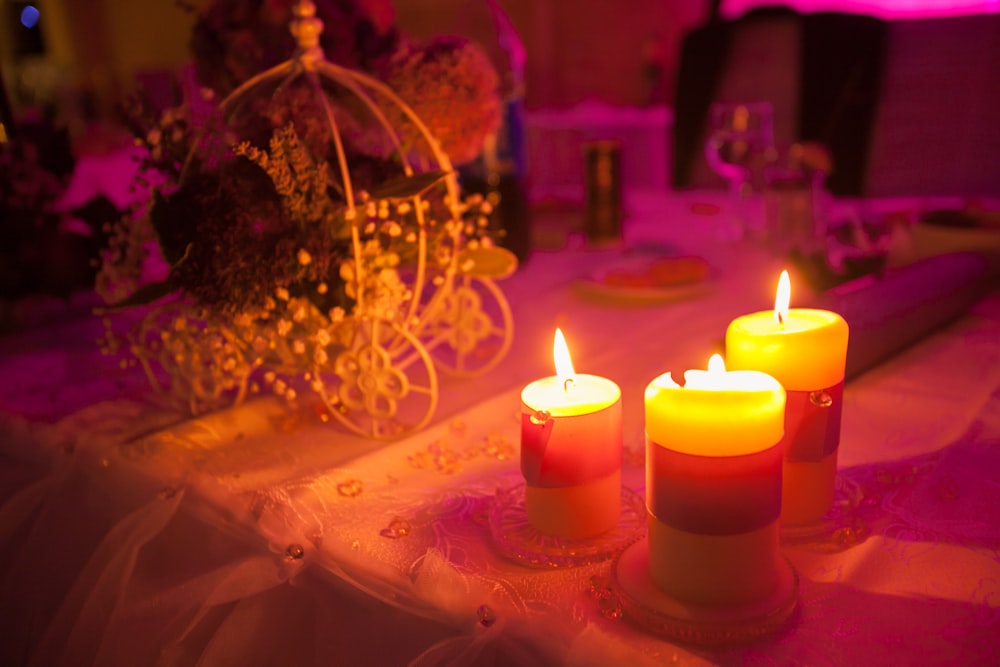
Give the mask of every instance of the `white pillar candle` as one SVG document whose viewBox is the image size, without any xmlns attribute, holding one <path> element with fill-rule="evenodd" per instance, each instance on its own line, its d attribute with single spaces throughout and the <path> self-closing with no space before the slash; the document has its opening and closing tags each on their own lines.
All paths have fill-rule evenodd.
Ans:
<svg viewBox="0 0 1000 667">
<path fill-rule="evenodd" d="M 562 332 L 557 329 L 553 348 L 557 374 L 530 383 L 522 391 L 521 469 L 526 482 L 526 509 L 529 522 L 542 533 L 568 538 L 582 538 L 602 534 L 616 525 L 620 512 L 622 443 L 621 392 L 617 384 L 604 377 L 575 373 Z"/>
<path fill-rule="evenodd" d="M 780 513 L 782 460 L 780 444 L 783 432 L 785 392 L 774 378 L 756 371 L 726 371 L 722 358 L 714 354 L 707 371 L 686 370 L 683 388 L 667 373 L 654 379 L 645 391 L 646 483 L 649 532 L 649 573 L 657 587 L 675 599 L 701 606 L 727 606 L 748 604 L 768 598 L 778 588 L 780 561 L 778 523 Z"/>
<path fill-rule="evenodd" d="M 773 376 L 783 385 L 788 395 L 785 426 L 782 522 L 791 525 L 809 523 L 820 519 L 831 507 L 836 473 L 841 419 L 843 388 L 849 333 L 847 322 L 839 315 L 827 310 L 796 308 L 790 310 L 790 283 L 787 272 L 783 272 L 778 286 L 774 311 L 762 311 L 738 317 L 730 323 L 726 335 L 726 356 L 730 368 L 758 370 Z"/>
</svg>

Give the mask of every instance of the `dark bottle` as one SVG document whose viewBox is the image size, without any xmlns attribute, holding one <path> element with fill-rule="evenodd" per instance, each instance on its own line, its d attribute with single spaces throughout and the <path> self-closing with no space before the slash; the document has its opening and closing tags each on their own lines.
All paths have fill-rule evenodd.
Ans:
<svg viewBox="0 0 1000 667">
<path fill-rule="evenodd" d="M 498 243 L 515 254 L 522 265 L 526 261 L 531 249 L 531 235 L 528 194 L 524 170 L 523 110 L 520 99 L 506 101 L 503 121 L 499 134 L 488 139 L 480 157 L 460 170 L 462 184 L 464 192 L 482 194 L 494 207 L 493 222 L 501 230 Z"/>
<path fill-rule="evenodd" d="M 489 37 L 495 47 L 486 50 L 503 55 L 494 62 L 503 78 L 504 108 L 502 123 L 497 135 L 488 139 L 479 158 L 459 171 L 465 192 L 482 194 L 495 206 L 494 223 L 503 230 L 498 242 L 517 256 L 519 262 L 523 264 L 531 252 L 531 224 L 527 180 L 527 166 L 524 100 L 525 88 L 526 52 L 515 26 L 496 0 L 486 0 L 493 34 Z"/>
</svg>

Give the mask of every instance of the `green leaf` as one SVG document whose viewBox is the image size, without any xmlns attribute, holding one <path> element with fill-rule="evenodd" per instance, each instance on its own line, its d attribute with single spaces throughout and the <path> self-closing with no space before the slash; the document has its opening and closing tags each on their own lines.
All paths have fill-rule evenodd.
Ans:
<svg viewBox="0 0 1000 667">
<path fill-rule="evenodd" d="M 414 197 L 422 193 L 446 177 L 450 172 L 436 170 L 410 176 L 402 176 L 388 180 L 373 188 L 369 194 L 374 199 L 405 199 Z"/>
<path fill-rule="evenodd" d="M 466 275 L 499 279 L 506 278 L 514 273 L 518 265 L 517 257 L 510 251 L 501 247 L 481 247 L 473 249 L 466 249 L 461 252 L 458 259 L 458 267 L 460 272 Z"/>
<path fill-rule="evenodd" d="M 179 288 L 168 280 L 160 282 L 147 284 L 140 287 L 128 297 L 123 300 L 113 304 L 97 309 L 98 313 L 106 313 L 117 312 L 132 307 L 146 305 L 158 300 L 176 291 Z"/>
</svg>

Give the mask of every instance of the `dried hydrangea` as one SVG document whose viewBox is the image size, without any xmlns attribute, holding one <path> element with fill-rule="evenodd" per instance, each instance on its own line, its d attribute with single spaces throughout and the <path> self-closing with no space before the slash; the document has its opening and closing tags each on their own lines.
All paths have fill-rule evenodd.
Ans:
<svg viewBox="0 0 1000 667">
<path fill-rule="evenodd" d="M 424 44 L 405 44 L 379 69 L 379 74 L 424 123 L 454 164 L 462 164 L 479 157 L 487 137 L 498 132 L 502 119 L 499 77 L 485 52 L 472 41 L 459 37 L 437 37 Z M 413 125 L 397 107 L 386 105 L 385 111 L 392 126 L 400 130 L 403 146 L 430 157 L 426 143 Z"/>
</svg>

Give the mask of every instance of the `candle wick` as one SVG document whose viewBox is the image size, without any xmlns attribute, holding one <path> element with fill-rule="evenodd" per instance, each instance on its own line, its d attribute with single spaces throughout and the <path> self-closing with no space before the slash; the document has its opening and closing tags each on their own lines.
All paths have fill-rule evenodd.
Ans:
<svg viewBox="0 0 1000 667">
<path fill-rule="evenodd" d="M 571 388 L 575 387 L 575 382 L 572 377 L 570 377 L 565 379 L 564 384 L 564 392 L 568 392 Z"/>
<path fill-rule="evenodd" d="M 779 325 L 784 325 L 784 317 L 782 311 L 779 310 L 777 313 L 777 318 Z"/>
</svg>

